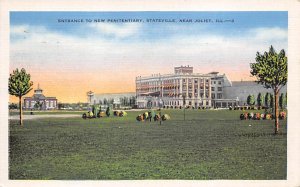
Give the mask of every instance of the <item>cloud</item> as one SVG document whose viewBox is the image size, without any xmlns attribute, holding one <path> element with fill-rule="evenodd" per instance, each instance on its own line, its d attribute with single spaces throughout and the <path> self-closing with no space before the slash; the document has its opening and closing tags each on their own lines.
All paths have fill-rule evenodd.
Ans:
<svg viewBox="0 0 300 187">
<path fill-rule="evenodd" d="M 142 24 L 138 23 L 127 23 L 121 24 L 103 23 L 92 23 L 94 24 L 89 24 L 89 27 L 95 29 L 99 34 L 103 34 L 108 36 L 112 36 L 118 38 L 124 38 L 132 36 L 138 34 L 142 26 Z"/>
<path fill-rule="evenodd" d="M 17 26 L 12 26 L 10 29 L 10 34 L 15 35 L 22 35 L 27 32 L 28 32 L 29 25 L 15 25 Z"/>
<path fill-rule="evenodd" d="M 273 27 L 271 28 L 259 28 L 253 29 L 249 31 L 249 35 L 253 35 L 254 39 L 262 41 L 270 41 L 283 40 L 287 40 L 288 35 L 288 31 L 284 29 L 277 27 Z"/>
<path fill-rule="evenodd" d="M 48 30 L 44 27 L 38 27 L 22 25 L 11 26 L 11 32 L 12 36 L 20 34 L 24 35 L 24 30 L 28 31 L 25 38 L 17 40 L 11 42 L 10 54 L 12 67 L 27 66 L 33 69 L 52 69 L 59 72 L 67 71 L 76 72 L 86 71 L 95 72 L 104 72 L 119 73 L 125 70 L 137 75 L 143 74 L 162 73 L 171 72 L 173 66 L 184 65 L 191 65 L 203 73 L 214 69 L 221 72 L 227 68 L 235 69 L 237 71 L 248 71 L 249 67 L 249 63 L 254 62 L 256 51 L 266 51 L 272 44 L 276 50 L 287 49 L 286 30 L 278 28 L 262 28 L 250 30 L 242 35 L 232 37 L 228 37 L 224 35 L 214 35 L 207 32 L 202 32 L 197 35 L 186 35 L 182 32 L 159 40 L 137 40 L 129 41 L 117 40 L 106 37 L 107 35 L 111 35 L 117 38 L 129 37 L 139 33 L 141 28 L 135 24 L 131 23 L 118 26 L 111 24 L 99 24 L 89 27 L 95 27 L 100 35 L 89 35 L 89 37 L 83 38 L 74 35 L 58 33 Z"/>
</svg>

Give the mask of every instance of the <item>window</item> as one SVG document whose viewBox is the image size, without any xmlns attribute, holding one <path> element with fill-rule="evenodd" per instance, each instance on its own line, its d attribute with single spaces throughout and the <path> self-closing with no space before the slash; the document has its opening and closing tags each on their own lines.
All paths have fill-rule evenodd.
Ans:
<svg viewBox="0 0 300 187">
<path fill-rule="evenodd" d="M 217 94 L 217 99 L 221 99 L 222 98 L 222 94 L 220 93 Z"/>
<path fill-rule="evenodd" d="M 211 91 L 215 91 L 215 87 L 211 87 Z"/>
<path fill-rule="evenodd" d="M 218 84 L 221 85 L 221 81 L 218 81 Z"/>
<path fill-rule="evenodd" d="M 183 80 L 184 84 L 186 81 L 184 78 Z"/>
<path fill-rule="evenodd" d="M 198 80 L 196 79 L 193 81 L 196 83 L 198 83 Z"/>
<path fill-rule="evenodd" d="M 218 91 L 222 91 L 222 87 L 218 87 Z"/>
<path fill-rule="evenodd" d="M 214 98 L 215 100 L 215 93 L 213 93 L 211 95 L 213 100 Z"/>
</svg>

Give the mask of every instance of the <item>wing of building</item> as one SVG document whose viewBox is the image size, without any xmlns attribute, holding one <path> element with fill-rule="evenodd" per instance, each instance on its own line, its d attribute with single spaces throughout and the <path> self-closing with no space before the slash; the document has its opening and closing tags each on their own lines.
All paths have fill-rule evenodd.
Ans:
<svg viewBox="0 0 300 187">
<path fill-rule="evenodd" d="M 135 81 L 136 85 L 137 106 L 140 108 L 159 107 L 167 106 L 168 107 L 173 107 L 188 106 L 197 108 L 198 107 L 226 107 L 244 104 L 248 95 L 251 94 L 255 94 L 258 92 L 272 92 L 272 90 L 268 90 L 254 82 L 244 82 L 248 85 L 244 85 L 244 83 L 233 82 L 224 74 L 220 74 L 217 72 L 213 72 L 205 74 L 197 73 L 193 73 L 193 67 L 187 66 L 174 67 L 174 74 L 155 74 L 151 76 L 144 77 L 138 76 Z"/>
<path fill-rule="evenodd" d="M 46 110 L 57 109 L 57 101 L 56 97 L 47 97 L 43 95 L 43 91 L 44 90 L 40 89 L 39 84 L 38 87 L 35 91 L 34 89 L 34 95 L 31 97 L 25 97 L 24 100 L 24 105 L 23 105 L 25 110 L 37 109 Z"/>
</svg>

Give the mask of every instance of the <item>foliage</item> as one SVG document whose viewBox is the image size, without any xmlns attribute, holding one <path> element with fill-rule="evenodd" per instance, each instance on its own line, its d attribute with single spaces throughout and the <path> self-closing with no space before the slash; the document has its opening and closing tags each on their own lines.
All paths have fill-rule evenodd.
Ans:
<svg viewBox="0 0 300 187">
<path fill-rule="evenodd" d="M 18 109 L 18 105 L 15 103 L 10 103 L 9 105 L 9 109 Z"/>
<path fill-rule="evenodd" d="M 276 102 L 273 101 L 275 108 L 274 106 L 275 112 L 275 134 L 278 134 L 279 130 L 279 121 L 278 123 L 279 117 L 279 92 L 284 85 L 286 85 L 287 81 L 287 57 L 285 56 L 285 52 L 283 49 L 278 53 L 276 53 L 272 45 L 269 49 L 269 52 L 265 52 L 264 54 L 259 54 L 261 53 L 257 52 L 256 57 L 256 63 L 250 63 L 251 70 L 250 73 L 257 78 L 257 83 L 264 85 L 265 88 L 272 88 L 274 93 L 275 101 Z M 273 104 L 271 104 L 271 107 L 273 107 Z"/>
<path fill-rule="evenodd" d="M 285 109 L 286 107 L 287 102 L 286 101 L 286 94 L 281 93 L 280 97 L 279 98 L 279 105 L 281 109 Z"/>
<path fill-rule="evenodd" d="M 9 84 L 8 86 L 9 94 L 15 96 L 19 98 L 19 105 L 20 111 L 19 116 L 20 114 L 20 119 L 19 123 L 22 127 L 23 123 L 22 116 L 22 96 L 23 96 L 30 92 L 32 89 L 33 82 L 31 81 L 30 80 L 30 74 L 27 74 L 25 69 L 23 68 L 19 71 L 18 69 L 14 70 L 12 74 L 10 74 L 8 84 Z"/>
<path fill-rule="evenodd" d="M 264 104 L 264 94 L 260 93 L 259 93 L 257 97 L 257 105 L 259 106 L 263 106 Z"/>
<path fill-rule="evenodd" d="M 265 100 L 265 105 L 266 107 L 270 107 L 271 105 L 270 106 L 271 102 L 271 94 L 270 93 L 266 93 Z"/>
<path fill-rule="evenodd" d="M 31 88 L 33 84 L 31 80 L 30 82 L 30 74 L 27 74 L 25 69 L 23 67 L 20 72 L 18 69 L 14 70 L 12 74 L 10 74 L 9 81 L 9 87 L 8 85 L 9 94 L 17 97 L 21 97 L 25 95 L 31 91 L 33 89 Z"/>
<path fill-rule="evenodd" d="M 106 112 L 107 117 L 111 116 L 110 115 L 110 107 L 107 107 Z"/>
<path fill-rule="evenodd" d="M 250 64 L 251 70 L 250 72 L 252 75 L 257 77 L 257 82 L 261 84 L 266 88 L 270 88 L 275 89 L 279 87 L 282 88 L 287 82 L 287 58 L 285 55 L 285 51 L 282 49 L 279 54 L 276 53 L 272 45 L 269 50 L 269 52 L 265 52 L 264 54 L 259 54 L 261 53 L 257 52 L 256 57 L 256 63 L 252 63 Z"/>
<path fill-rule="evenodd" d="M 38 110 L 41 110 L 42 107 L 42 103 L 39 101 L 38 101 L 34 104 L 34 108 Z"/>
<path fill-rule="evenodd" d="M 275 105 L 274 100 L 274 95 L 272 94 L 270 94 L 270 106 L 273 110 L 274 108 L 274 103 Z"/>
<path fill-rule="evenodd" d="M 254 105 L 255 103 L 254 95 L 249 95 L 247 98 L 247 104 L 250 105 Z"/>
</svg>

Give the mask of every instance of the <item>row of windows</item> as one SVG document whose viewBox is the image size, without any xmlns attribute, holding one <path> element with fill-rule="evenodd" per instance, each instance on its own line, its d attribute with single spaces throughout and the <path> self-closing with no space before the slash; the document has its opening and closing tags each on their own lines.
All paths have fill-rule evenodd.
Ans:
<svg viewBox="0 0 300 187">
<path fill-rule="evenodd" d="M 217 91 L 222 91 L 222 87 L 217 87 Z M 211 87 L 211 91 L 215 91 L 215 87 Z"/>
<path fill-rule="evenodd" d="M 222 81 L 211 81 L 211 84 L 217 84 L 217 82 L 220 86 L 222 83 Z"/>
<path fill-rule="evenodd" d="M 164 104 L 169 105 L 173 105 L 177 106 L 178 105 L 179 107 L 179 101 L 168 101 Z M 189 103 L 183 103 L 185 106 L 185 104 L 192 105 L 192 101 L 187 102 Z M 206 101 L 206 105 L 209 105 L 209 103 L 210 102 Z M 203 105 L 203 101 L 198 104 Z M 195 106 L 196 105 L 199 103 L 195 102 Z"/>
<path fill-rule="evenodd" d="M 217 95 L 217 99 L 222 99 L 222 93 L 218 93 Z M 215 93 L 212 93 L 211 95 L 212 99 L 215 99 L 216 97 Z"/>
</svg>

